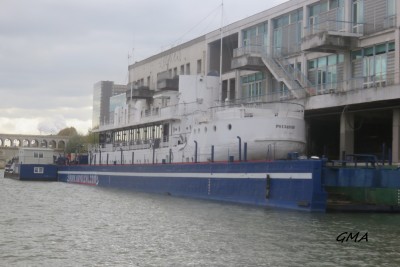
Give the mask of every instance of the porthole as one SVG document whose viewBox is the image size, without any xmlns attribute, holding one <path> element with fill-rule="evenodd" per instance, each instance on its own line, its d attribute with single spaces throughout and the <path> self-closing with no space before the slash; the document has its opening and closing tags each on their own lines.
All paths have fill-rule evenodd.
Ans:
<svg viewBox="0 0 400 267">
<path fill-rule="evenodd" d="M 213 128 L 215 132 L 217 129 L 217 127 L 215 126 Z"/>
<path fill-rule="evenodd" d="M 228 124 L 228 130 L 231 130 L 232 129 L 232 125 L 230 124 Z"/>
</svg>

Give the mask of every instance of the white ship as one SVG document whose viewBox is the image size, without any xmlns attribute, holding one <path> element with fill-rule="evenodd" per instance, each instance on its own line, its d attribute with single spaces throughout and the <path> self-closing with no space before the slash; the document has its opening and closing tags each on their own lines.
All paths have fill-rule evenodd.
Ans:
<svg viewBox="0 0 400 267">
<path fill-rule="evenodd" d="M 278 101 L 268 103 L 262 102 L 258 99 L 246 99 L 233 102 L 225 101 L 222 106 L 218 100 L 220 93 L 220 77 L 197 75 L 181 75 L 175 79 L 178 84 L 178 90 L 170 90 L 154 91 L 144 87 L 131 89 L 126 92 L 126 105 L 115 108 L 113 124 L 103 125 L 98 129 L 100 145 L 90 152 L 90 164 L 136 164 L 169 163 L 183 163 L 236 160 L 270 160 L 287 158 L 288 153 L 293 152 L 304 153 L 306 140 L 305 133 L 304 107 L 298 104 Z"/>
</svg>

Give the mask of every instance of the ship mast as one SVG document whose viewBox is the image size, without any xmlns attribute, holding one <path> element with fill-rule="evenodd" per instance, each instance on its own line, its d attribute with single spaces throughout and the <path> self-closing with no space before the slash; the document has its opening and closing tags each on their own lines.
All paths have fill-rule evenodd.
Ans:
<svg viewBox="0 0 400 267">
<path fill-rule="evenodd" d="M 221 19 L 220 36 L 220 67 L 219 71 L 220 77 L 220 92 L 222 97 L 222 62 L 223 44 L 223 0 L 221 2 Z M 223 99 L 222 100 L 223 102 Z"/>
</svg>

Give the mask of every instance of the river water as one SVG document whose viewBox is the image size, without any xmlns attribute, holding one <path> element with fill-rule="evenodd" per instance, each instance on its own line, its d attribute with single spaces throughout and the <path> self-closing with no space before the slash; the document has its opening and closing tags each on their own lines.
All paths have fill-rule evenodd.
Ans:
<svg viewBox="0 0 400 267">
<path fill-rule="evenodd" d="M 1 170 L 0 175 L 0 266 L 400 266 L 400 214 L 344 213 L 316 214 L 172 197 L 165 195 L 157 195 L 54 182 L 25 182 L 4 178 Z M 352 233 L 351 238 L 342 242 L 344 232 Z"/>
</svg>

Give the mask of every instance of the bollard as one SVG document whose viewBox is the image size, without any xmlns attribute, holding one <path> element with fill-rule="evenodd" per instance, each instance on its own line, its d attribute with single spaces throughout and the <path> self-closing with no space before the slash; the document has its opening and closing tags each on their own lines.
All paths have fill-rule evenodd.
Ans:
<svg viewBox="0 0 400 267">
<path fill-rule="evenodd" d="M 195 145 L 195 149 L 194 162 L 197 163 L 197 151 L 198 145 L 197 141 L 194 141 Z"/>
<path fill-rule="evenodd" d="M 247 161 L 247 142 L 244 142 L 244 161 Z"/>
<path fill-rule="evenodd" d="M 237 137 L 239 141 L 239 161 L 241 161 L 241 139 L 238 135 Z"/>
</svg>

